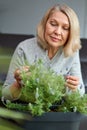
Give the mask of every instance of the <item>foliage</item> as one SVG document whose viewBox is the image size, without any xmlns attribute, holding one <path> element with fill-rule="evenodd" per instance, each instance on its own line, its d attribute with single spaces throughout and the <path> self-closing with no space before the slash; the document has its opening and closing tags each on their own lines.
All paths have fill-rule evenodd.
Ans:
<svg viewBox="0 0 87 130">
<path fill-rule="evenodd" d="M 22 129 L 22 125 L 24 120 L 27 120 L 28 121 L 32 119 L 31 115 L 28 114 L 28 115 L 25 113 L 17 111 L 11 110 L 8 109 L 3 107 L 3 105 L 2 107 L 0 103 L 0 130 L 2 129 L 3 130 L 25 130 L 23 129 Z"/>
<path fill-rule="evenodd" d="M 23 86 L 21 92 L 21 100 L 23 100 L 26 104 L 8 102 L 6 105 L 8 108 L 20 110 L 27 111 L 31 113 L 33 115 L 41 115 L 46 112 L 52 111 L 59 112 L 59 111 L 64 112 L 70 112 L 68 111 L 76 112 L 87 113 L 87 97 L 86 93 L 82 98 L 79 93 L 80 92 L 73 92 L 70 94 L 66 94 L 65 88 L 64 83 L 65 85 L 65 80 L 63 76 L 61 75 L 57 75 L 54 71 L 49 68 L 45 68 L 45 67 L 41 60 L 38 60 L 40 61 L 33 63 L 35 64 L 30 65 L 29 71 L 26 73 L 22 71 L 21 75 L 22 77 Z"/>
<path fill-rule="evenodd" d="M 17 124 L 3 118 L 0 118 L 0 130 L 2 129 L 3 130 L 24 130 L 22 128 L 17 125 L 15 125 Z"/>
<path fill-rule="evenodd" d="M 70 94 L 66 94 L 64 98 L 62 99 L 62 103 L 58 106 L 56 107 L 55 111 L 68 112 L 78 112 L 83 114 L 87 114 L 87 94 L 84 94 L 82 97 L 77 90 L 77 92 L 73 91 L 75 92 L 73 92 Z"/>
</svg>

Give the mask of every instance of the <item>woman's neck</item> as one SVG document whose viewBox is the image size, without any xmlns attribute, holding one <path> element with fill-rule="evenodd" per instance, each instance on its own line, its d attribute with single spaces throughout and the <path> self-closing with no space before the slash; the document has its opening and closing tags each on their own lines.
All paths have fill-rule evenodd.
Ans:
<svg viewBox="0 0 87 130">
<path fill-rule="evenodd" d="M 48 55 L 49 59 L 52 59 L 54 57 L 58 50 L 58 48 L 54 49 L 56 48 L 48 48 Z"/>
</svg>

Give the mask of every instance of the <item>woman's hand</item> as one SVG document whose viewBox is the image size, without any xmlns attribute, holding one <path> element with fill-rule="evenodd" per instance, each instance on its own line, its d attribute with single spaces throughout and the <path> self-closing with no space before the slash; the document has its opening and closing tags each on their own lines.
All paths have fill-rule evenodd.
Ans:
<svg viewBox="0 0 87 130">
<path fill-rule="evenodd" d="M 22 71 L 25 72 L 26 72 L 26 75 L 29 70 L 29 66 L 24 66 L 22 67 L 20 68 L 22 69 L 16 69 L 14 73 L 14 77 L 19 84 L 21 85 L 21 79 L 22 81 L 21 77 L 21 73 Z"/>
<path fill-rule="evenodd" d="M 22 81 L 21 72 L 24 71 L 29 77 L 30 72 L 29 71 L 29 66 L 24 66 L 20 68 L 15 70 L 14 74 L 14 78 L 17 80 L 14 82 L 13 83 L 10 88 L 10 89 L 13 99 L 18 99 L 20 95 L 21 91 L 21 88 L 23 84 L 22 85 Z"/>
<path fill-rule="evenodd" d="M 77 76 L 73 76 L 69 75 L 67 76 L 66 77 L 66 86 L 70 88 L 71 90 L 75 91 L 77 88 L 79 84 L 79 78 Z"/>
</svg>

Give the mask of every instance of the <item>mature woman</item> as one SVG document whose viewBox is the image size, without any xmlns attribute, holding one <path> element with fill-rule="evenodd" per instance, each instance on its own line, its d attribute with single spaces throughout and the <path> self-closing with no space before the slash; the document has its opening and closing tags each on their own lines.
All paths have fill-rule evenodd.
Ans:
<svg viewBox="0 0 87 130">
<path fill-rule="evenodd" d="M 20 97 L 21 87 L 22 87 L 21 80 L 20 76 L 21 68 L 25 70 L 26 73 L 29 68 L 28 66 L 25 66 L 25 60 L 30 63 L 32 64 L 35 60 L 40 59 L 42 59 L 46 67 L 50 67 L 58 74 L 66 75 L 66 92 L 68 93 L 70 92 L 79 90 L 79 91 L 82 96 L 85 92 L 84 86 L 82 78 L 81 71 L 79 56 L 79 49 L 81 48 L 80 41 L 80 31 L 79 22 L 76 14 L 69 6 L 65 5 L 60 5 L 58 4 L 49 9 L 43 17 L 37 28 L 37 36 L 34 38 L 25 40 L 18 45 L 13 55 L 10 65 L 7 77 L 2 89 L 2 94 L 6 99 L 15 100 L 19 98 Z"/>
</svg>

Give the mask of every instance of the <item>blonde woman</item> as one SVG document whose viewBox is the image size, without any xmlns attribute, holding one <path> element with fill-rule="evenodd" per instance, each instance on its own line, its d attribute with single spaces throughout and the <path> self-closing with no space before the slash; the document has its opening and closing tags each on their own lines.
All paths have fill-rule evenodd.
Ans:
<svg viewBox="0 0 87 130">
<path fill-rule="evenodd" d="M 2 96 L 3 96 L 7 99 L 14 100 L 18 99 L 20 96 L 21 87 L 22 87 L 20 75 L 21 69 L 19 68 L 25 69 L 26 73 L 29 68 L 28 66 L 25 66 L 25 59 L 30 63 L 32 64 L 36 59 L 42 59 L 46 67 L 50 67 L 51 68 L 58 74 L 66 75 L 66 85 L 65 85 L 67 93 L 79 90 L 79 91 L 82 96 L 85 92 L 85 90 L 82 78 L 81 71 L 79 55 L 79 49 L 81 48 L 80 41 L 80 30 L 78 18 L 75 12 L 68 6 L 63 4 L 63 5 L 58 4 L 50 8 L 43 17 L 39 24 L 37 28 L 37 36 L 31 39 L 28 39 L 20 43 L 17 47 L 13 55 L 10 65 L 7 77 L 2 89 Z"/>
</svg>

